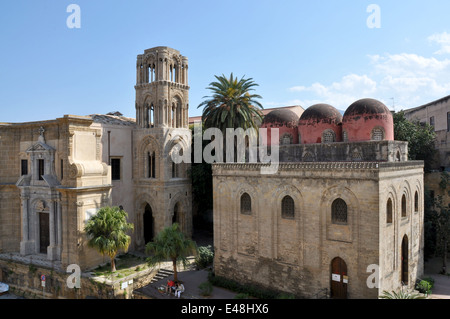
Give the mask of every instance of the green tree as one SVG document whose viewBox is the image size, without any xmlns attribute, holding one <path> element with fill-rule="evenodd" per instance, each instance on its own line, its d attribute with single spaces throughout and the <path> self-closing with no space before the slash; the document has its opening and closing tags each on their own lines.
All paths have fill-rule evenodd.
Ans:
<svg viewBox="0 0 450 319">
<path fill-rule="evenodd" d="M 163 229 L 156 237 L 153 242 L 146 243 L 146 253 L 152 255 L 146 259 L 149 265 L 154 265 L 168 260 L 172 262 L 174 274 L 174 280 L 177 281 L 178 277 L 177 265 L 182 264 L 185 268 L 187 265 L 187 257 L 196 253 L 196 242 L 186 238 L 179 228 L 179 223 L 175 223 Z"/>
<path fill-rule="evenodd" d="M 411 121 L 406 119 L 403 111 L 401 111 L 393 114 L 394 126 L 394 134 L 395 140 L 404 141 L 408 141 L 408 155 L 410 160 L 424 160 L 424 168 L 425 172 L 429 172 L 431 169 L 436 151 L 435 142 L 436 135 L 433 127 L 426 123 L 422 124 L 417 120 Z"/>
<path fill-rule="evenodd" d="M 127 222 L 128 213 L 118 207 L 101 207 L 97 213 L 89 219 L 84 229 L 88 237 L 88 246 L 93 248 L 100 252 L 103 255 L 107 255 L 111 261 L 111 270 L 112 272 L 116 271 L 114 259 L 120 249 L 127 251 L 132 238 L 126 233 L 134 228 L 133 224 Z"/>
<path fill-rule="evenodd" d="M 203 107 L 202 119 L 206 128 L 220 128 L 224 133 L 226 128 L 237 128 L 241 127 L 245 130 L 249 128 L 258 129 L 258 126 L 262 121 L 263 116 L 260 110 L 264 107 L 256 100 L 262 97 L 259 95 L 250 93 L 257 85 L 252 78 L 247 79 L 241 78 L 240 80 L 231 73 L 230 77 L 220 76 L 214 76 L 218 81 L 211 82 L 207 88 L 213 92 L 212 96 L 205 96 L 206 100 L 201 103 L 198 108 Z"/>
</svg>

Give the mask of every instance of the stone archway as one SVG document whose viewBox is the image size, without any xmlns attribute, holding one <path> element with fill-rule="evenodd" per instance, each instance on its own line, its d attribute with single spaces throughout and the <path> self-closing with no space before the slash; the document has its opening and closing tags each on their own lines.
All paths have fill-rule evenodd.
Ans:
<svg viewBox="0 0 450 319">
<path fill-rule="evenodd" d="M 151 206 L 147 203 L 144 208 L 143 219 L 143 226 L 144 244 L 146 244 L 149 242 L 153 241 L 155 233 L 154 228 L 154 219 L 153 212 Z"/>
</svg>

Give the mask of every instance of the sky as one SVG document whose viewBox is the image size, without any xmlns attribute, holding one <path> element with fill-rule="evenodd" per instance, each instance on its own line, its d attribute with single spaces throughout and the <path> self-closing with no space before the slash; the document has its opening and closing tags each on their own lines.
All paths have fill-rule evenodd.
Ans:
<svg viewBox="0 0 450 319">
<path fill-rule="evenodd" d="M 201 109 L 196 107 L 211 93 L 207 88 L 217 75 L 231 75 L 253 79 L 258 85 L 253 92 L 262 96 L 260 101 L 265 108 L 300 105 L 305 109 L 314 104 L 327 103 L 343 111 L 356 100 L 369 97 L 380 100 L 392 110 L 398 111 L 422 105 L 450 94 L 450 24 L 448 20 L 450 0 L 398 0 L 394 1 L 332 0 L 311 1 L 295 0 L 158 0 L 69 0 L 17 0 L 0 2 L 0 122 L 24 122 L 54 119 L 69 114 L 79 115 L 100 114 L 118 111 L 129 117 L 135 117 L 136 57 L 146 49 L 158 46 L 168 46 L 177 50 L 189 59 L 189 116 L 201 116 Z M 79 15 L 71 9 L 70 4 L 78 5 Z M 78 27 L 72 27 L 74 22 L 79 22 Z"/>
</svg>

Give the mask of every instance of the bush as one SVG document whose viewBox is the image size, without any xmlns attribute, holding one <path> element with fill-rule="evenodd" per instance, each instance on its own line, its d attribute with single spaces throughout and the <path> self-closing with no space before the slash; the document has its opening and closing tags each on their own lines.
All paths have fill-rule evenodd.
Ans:
<svg viewBox="0 0 450 319">
<path fill-rule="evenodd" d="M 212 264 L 214 257 L 214 253 L 210 244 L 209 246 L 202 246 L 198 247 L 198 253 L 195 259 L 195 262 L 198 268 L 205 268 L 211 264 Z"/>
<path fill-rule="evenodd" d="M 427 295 L 431 294 L 431 289 L 433 288 L 434 284 L 434 279 L 430 278 L 425 278 L 416 283 L 416 290 L 417 290 L 421 293 L 427 294 Z"/>
<path fill-rule="evenodd" d="M 213 288 L 213 286 L 211 282 L 207 281 L 202 283 L 197 287 L 200 289 L 200 294 L 203 296 L 210 296 L 212 292 Z"/>
</svg>

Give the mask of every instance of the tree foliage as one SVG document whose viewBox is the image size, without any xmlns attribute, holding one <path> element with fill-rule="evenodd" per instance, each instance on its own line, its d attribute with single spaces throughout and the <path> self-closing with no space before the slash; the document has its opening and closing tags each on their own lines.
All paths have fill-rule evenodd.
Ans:
<svg viewBox="0 0 450 319">
<path fill-rule="evenodd" d="M 202 120 L 207 128 L 220 128 L 224 133 L 226 128 L 242 128 L 245 130 L 249 128 L 258 129 L 258 124 L 262 122 L 263 115 L 260 110 L 264 107 L 256 100 L 262 97 L 259 95 L 250 93 L 257 85 L 252 78 L 246 79 L 243 76 L 240 80 L 231 73 L 229 79 L 224 75 L 215 77 L 218 81 L 211 82 L 207 88 L 212 91 L 212 96 L 205 96 L 206 100 L 201 103 L 198 108 L 203 107 Z"/>
<path fill-rule="evenodd" d="M 157 235 L 153 242 L 146 243 L 146 253 L 152 255 L 146 259 L 150 266 L 151 265 L 167 261 L 171 261 L 173 266 L 174 276 L 174 280 L 178 281 L 177 274 L 178 274 L 177 265 L 187 266 L 187 257 L 196 253 L 197 248 L 195 242 L 189 239 L 187 239 L 179 227 L 179 223 L 175 223 L 165 228 Z"/>
<path fill-rule="evenodd" d="M 436 135 L 433 127 L 426 123 L 422 124 L 417 120 L 411 121 L 406 119 L 403 111 L 401 111 L 393 114 L 394 124 L 394 134 L 395 140 L 404 141 L 408 141 L 408 155 L 410 160 L 424 160 L 424 168 L 425 172 L 429 172 L 431 169 L 436 151 L 435 142 Z"/>
<path fill-rule="evenodd" d="M 108 207 L 110 206 L 100 208 L 98 212 L 89 219 L 84 229 L 88 237 L 88 246 L 93 248 L 100 252 L 103 255 L 109 256 L 111 263 L 111 270 L 112 272 L 116 271 L 114 259 L 120 249 L 127 251 L 132 238 L 126 233 L 134 228 L 133 224 L 127 222 L 128 213 L 118 207 Z"/>
</svg>

